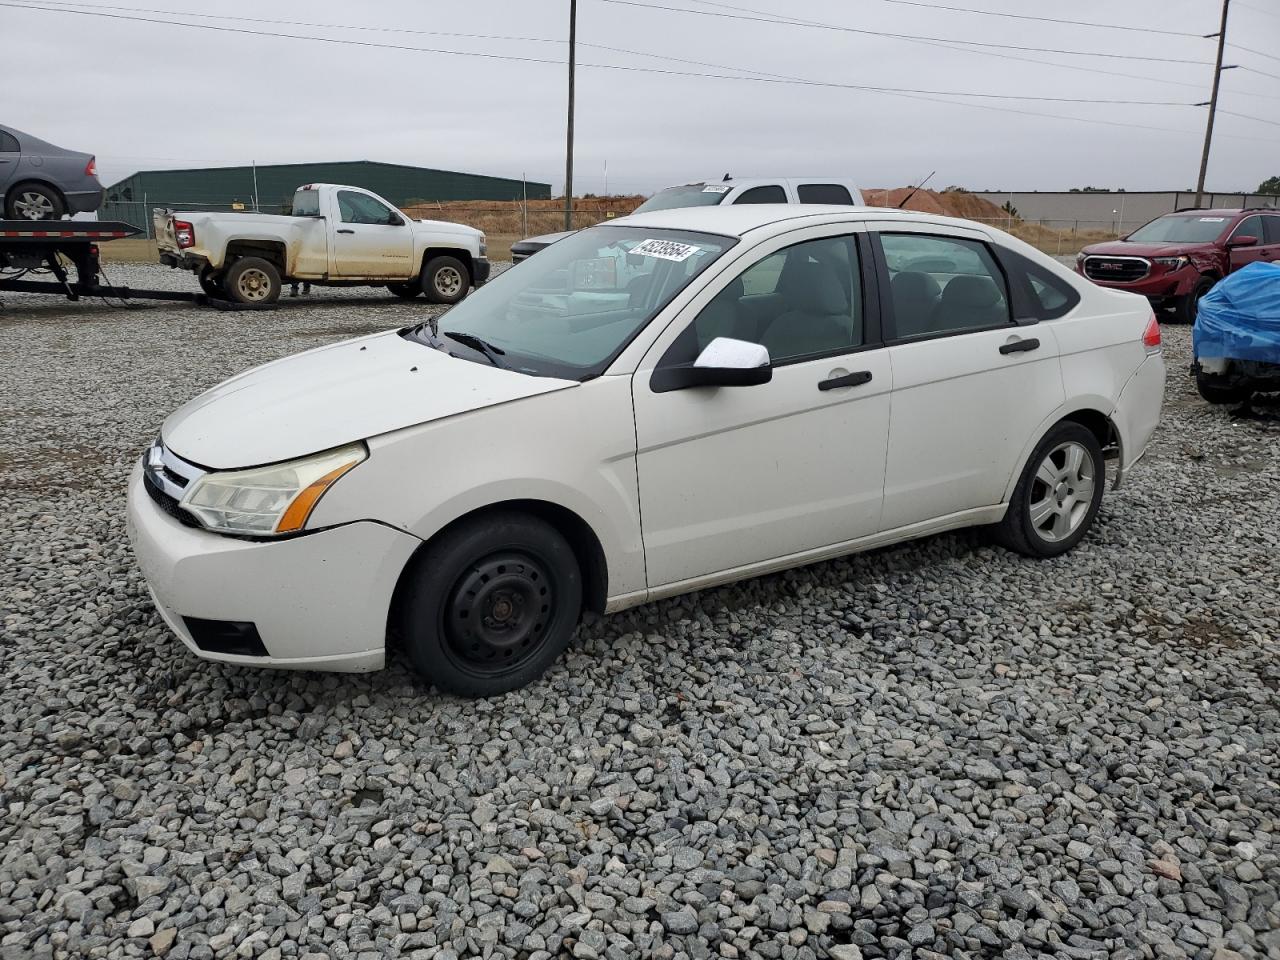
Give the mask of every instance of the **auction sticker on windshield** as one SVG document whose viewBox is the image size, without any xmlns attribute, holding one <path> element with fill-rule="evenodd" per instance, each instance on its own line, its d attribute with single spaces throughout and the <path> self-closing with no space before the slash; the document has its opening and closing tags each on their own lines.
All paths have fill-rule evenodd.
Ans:
<svg viewBox="0 0 1280 960">
<path fill-rule="evenodd" d="M 705 186 L 703 190 L 704 193 L 712 193 L 723 194 L 728 193 L 731 187 L 724 185 L 718 185 L 714 184 Z"/>
<path fill-rule="evenodd" d="M 678 262 L 682 262 L 702 249 L 697 246 L 659 239 L 646 239 L 632 249 L 630 253 Z"/>
</svg>

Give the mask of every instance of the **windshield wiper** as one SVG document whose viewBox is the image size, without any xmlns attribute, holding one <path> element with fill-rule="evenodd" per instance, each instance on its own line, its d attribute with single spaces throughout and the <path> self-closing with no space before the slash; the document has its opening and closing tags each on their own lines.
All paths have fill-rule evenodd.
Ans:
<svg viewBox="0 0 1280 960">
<path fill-rule="evenodd" d="M 506 352 L 474 334 L 460 331 L 444 331 L 444 335 L 482 353 L 494 367 L 505 368 L 505 363 L 498 358 Z"/>
</svg>

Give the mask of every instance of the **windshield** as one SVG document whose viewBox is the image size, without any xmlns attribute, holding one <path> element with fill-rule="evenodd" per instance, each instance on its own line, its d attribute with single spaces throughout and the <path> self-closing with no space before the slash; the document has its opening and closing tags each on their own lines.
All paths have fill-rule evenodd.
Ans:
<svg viewBox="0 0 1280 960">
<path fill-rule="evenodd" d="M 597 226 L 575 233 L 502 273 L 445 313 L 437 323 L 441 339 L 435 340 L 427 328 L 412 328 L 404 336 L 451 350 L 461 343 L 467 357 L 534 375 L 583 380 L 599 375 L 640 330 L 678 293 L 737 241 L 726 237 L 687 231 L 621 226 Z"/>
<path fill-rule="evenodd" d="M 676 186 L 660 191 L 641 204 L 634 212 L 638 213 L 688 207 L 718 205 L 732 189 L 728 184 L 706 184 L 698 183 Z"/>
<path fill-rule="evenodd" d="M 1210 242 L 1216 239 L 1226 228 L 1233 218 L 1225 216 L 1197 215 L 1168 215 L 1157 219 L 1141 227 L 1125 239 L 1132 242 L 1156 243 L 1173 242 Z"/>
</svg>

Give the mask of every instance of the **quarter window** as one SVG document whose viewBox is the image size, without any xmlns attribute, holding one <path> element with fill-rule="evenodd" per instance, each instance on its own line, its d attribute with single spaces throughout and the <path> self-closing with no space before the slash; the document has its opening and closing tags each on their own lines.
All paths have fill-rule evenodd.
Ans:
<svg viewBox="0 0 1280 960">
<path fill-rule="evenodd" d="M 16 138 L 7 132 L 0 131 L 0 153 L 17 153 L 21 152 L 20 146 Z"/>
<path fill-rule="evenodd" d="M 1011 322 L 1009 299 L 1004 276 L 984 244 L 966 239 L 915 234 L 881 234 L 880 240 L 890 277 L 890 294 L 897 337 L 915 337 L 987 328 Z"/>
<path fill-rule="evenodd" d="M 767 185 L 748 189 L 741 194 L 734 202 L 734 204 L 755 204 L 786 203 L 787 199 L 784 189 L 779 185 Z"/>
<path fill-rule="evenodd" d="M 703 310 L 666 353 L 661 366 L 691 363 L 714 338 L 725 337 L 763 344 L 775 366 L 808 358 L 845 352 L 864 345 L 862 292 L 857 247 L 853 237 L 839 237 L 804 242 L 765 257 L 734 278 Z"/>
<path fill-rule="evenodd" d="M 342 222 L 364 224 L 377 224 L 386 225 L 392 223 L 392 211 L 376 200 L 364 194 L 351 191 L 338 191 L 338 203 Z"/>
<path fill-rule="evenodd" d="M 852 205 L 854 202 L 847 188 L 839 184 L 810 183 L 799 185 L 797 189 L 799 199 L 801 204 L 819 204 Z"/>
</svg>

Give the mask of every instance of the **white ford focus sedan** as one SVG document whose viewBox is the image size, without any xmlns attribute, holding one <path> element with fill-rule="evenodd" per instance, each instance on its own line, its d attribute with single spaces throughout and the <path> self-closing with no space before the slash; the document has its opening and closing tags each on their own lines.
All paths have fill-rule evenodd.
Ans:
<svg viewBox="0 0 1280 960">
<path fill-rule="evenodd" d="M 583 608 L 608 612 L 671 595 L 963 526 L 990 525 L 1000 543 L 1034 558 L 1061 555 L 1085 537 L 1100 507 L 1110 458 L 1119 484 L 1138 461 L 1159 421 L 1165 378 L 1158 327 L 1146 299 L 1093 285 L 1020 241 L 977 223 L 888 209 L 753 205 L 657 211 L 581 231 L 507 271 L 433 322 L 330 345 L 241 373 L 172 413 L 129 480 L 129 525 L 135 550 L 162 617 L 197 656 L 242 665 L 363 672 L 383 666 L 389 634 L 440 689 L 481 697 L 516 688 L 538 677 L 567 646 Z"/>
</svg>

